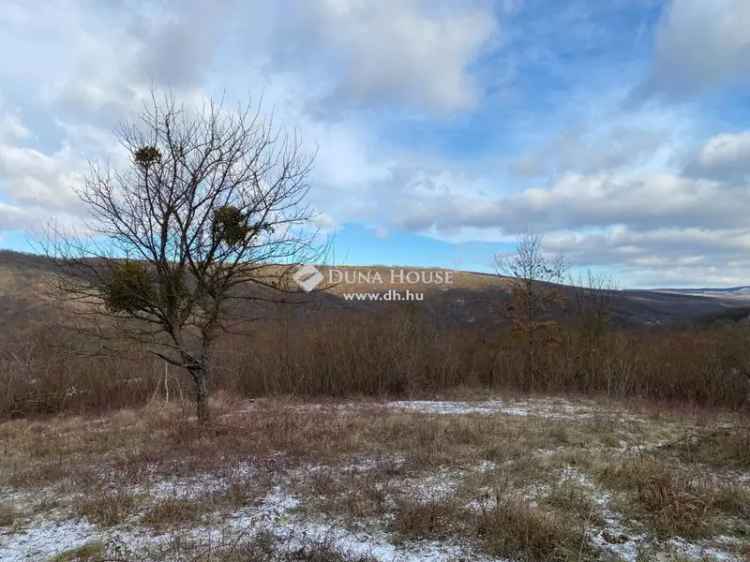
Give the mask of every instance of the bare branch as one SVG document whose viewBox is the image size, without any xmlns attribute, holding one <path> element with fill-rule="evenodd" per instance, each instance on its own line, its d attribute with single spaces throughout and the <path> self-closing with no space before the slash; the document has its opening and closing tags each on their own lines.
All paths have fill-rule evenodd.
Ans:
<svg viewBox="0 0 750 562">
<path fill-rule="evenodd" d="M 231 110 L 212 100 L 197 111 L 178 104 L 173 95 L 155 93 L 136 122 L 118 127 L 118 139 L 130 157 L 130 166 L 121 170 L 94 163 L 78 194 L 91 213 L 90 234 L 82 237 L 56 230 L 47 251 L 59 264 L 58 290 L 77 305 L 75 309 L 90 330 L 102 339 L 138 342 L 169 363 L 187 368 L 195 382 L 199 404 L 205 400 L 208 360 L 214 338 L 239 320 L 232 302 L 274 302 L 274 295 L 290 293 L 288 279 L 292 265 L 312 261 L 317 252 L 317 233 L 309 228 L 311 212 L 304 203 L 309 187 L 307 181 L 314 158 L 305 154 L 297 135 L 281 132 L 251 104 Z"/>
</svg>

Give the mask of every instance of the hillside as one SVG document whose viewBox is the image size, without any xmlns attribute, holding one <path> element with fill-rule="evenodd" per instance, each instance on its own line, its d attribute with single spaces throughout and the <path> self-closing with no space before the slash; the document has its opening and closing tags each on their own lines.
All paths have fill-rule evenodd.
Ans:
<svg viewBox="0 0 750 562">
<path fill-rule="evenodd" d="M 376 266 L 336 266 L 337 274 L 331 275 L 331 266 L 319 266 L 325 279 L 316 290 L 308 294 L 299 290 L 296 300 L 313 306 L 301 307 L 306 310 L 323 308 L 360 310 L 391 305 L 394 301 L 376 302 L 367 297 L 377 293 L 397 292 L 403 296 L 407 292 L 423 294 L 422 301 L 408 303 L 421 308 L 439 324 L 462 325 L 496 325 L 504 322 L 504 303 L 508 298 L 509 279 L 485 273 L 416 268 Z M 623 326 L 644 326 L 665 325 L 714 319 L 725 316 L 736 319 L 746 316 L 750 303 L 750 293 L 745 286 L 733 289 L 669 289 L 608 291 L 606 295 L 613 319 Z M 7 325 L 44 319 L 50 299 L 46 288 L 53 273 L 53 266 L 46 257 L 0 250 L 0 316 Z M 565 287 L 569 302 L 575 300 L 577 288 Z M 405 273 L 420 277 L 419 282 L 409 282 Z M 350 298 L 352 294 L 366 295 L 360 300 Z M 443 281 L 448 274 L 450 282 L 434 282 Z"/>
</svg>

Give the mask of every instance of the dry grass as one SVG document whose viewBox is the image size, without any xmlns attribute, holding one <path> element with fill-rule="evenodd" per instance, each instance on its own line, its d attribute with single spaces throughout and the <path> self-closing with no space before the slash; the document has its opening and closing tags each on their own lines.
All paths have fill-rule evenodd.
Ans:
<svg viewBox="0 0 750 562">
<path fill-rule="evenodd" d="M 209 510 L 208 505 L 200 499 L 184 498 L 167 498 L 157 502 L 154 506 L 150 507 L 143 515 L 140 520 L 142 524 L 157 531 L 162 531 L 177 527 L 190 526 L 197 526 L 205 515 Z"/>
<path fill-rule="evenodd" d="M 18 515 L 15 508 L 11 505 L 9 505 L 4 503 L 0 505 L 0 527 L 11 527 L 17 519 Z"/>
<path fill-rule="evenodd" d="M 534 562 L 576 561 L 594 559 L 585 537 L 585 528 L 581 522 L 533 507 L 522 498 L 498 497 L 494 508 L 483 510 L 478 518 L 476 529 L 486 551 L 493 555 Z"/>
<path fill-rule="evenodd" d="M 693 463 L 704 463 L 710 465 L 723 467 L 732 466 L 741 469 L 750 469 L 750 427 L 723 428 L 714 430 L 710 429 L 695 432 L 669 447 L 686 461 Z"/>
<path fill-rule="evenodd" d="M 105 560 L 106 548 L 101 542 L 95 541 L 76 548 L 70 549 L 55 556 L 48 562 L 101 562 Z"/>
<path fill-rule="evenodd" d="M 583 486 L 571 477 L 553 482 L 551 491 L 543 499 L 543 504 L 559 512 L 573 516 L 577 521 L 583 521 L 601 526 L 604 522 L 599 512 L 599 507 L 592 497 L 592 492 L 590 488 Z"/>
<path fill-rule="evenodd" d="M 413 539 L 444 539 L 459 530 L 463 525 L 462 518 L 464 514 L 460 506 L 451 501 L 432 500 L 425 503 L 417 501 L 412 498 L 400 498 L 397 502 L 391 529 L 402 538 Z"/>
<path fill-rule="evenodd" d="M 370 403 L 308 403 L 289 400 L 260 400 L 250 404 L 220 395 L 212 401 L 217 421 L 209 428 L 196 427 L 181 404 L 157 404 L 142 410 L 124 410 L 105 418 L 59 417 L 44 421 L 18 420 L 0 424 L 0 439 L 8 453 L 0 458 L 0 487 L 32 491 L 46 490 L 58 503 L 30 506 L 25 516 L 83 517 L 103 529 L 136 526 L 172 536 L 191 528 L 219 524 L 227 514 L 252 510 L 277 485 L 301 500 L 300 508 L 283 516 L 329 521 L 350 531 L 389 530 L 393 540 L 409 545 L 432 540 L 464 545 L 469 551 L 518 560 L 593 560 L 603 556 L 589 538 L 607 531 L 612 510 L 620 515 L 625 543 L 642 534 L 657 542 L 673 537 L 712 539 L 720 534 L 737 537 L 740 546 L 748 541 L 748 486 L 721 484 L 722 475 L 737 474 L 737 463 L 711 467 L 678 448 L 658 448 L 657 443 L 678 442 L 683 434 L 707 433 L 741 420 L 721 414 L 693 418 L 668 413 L 652 416 L 628 412 L 623 405 L 587 405 L 601 412 L 585 418 L 550 418 L 496 415 L 436 415 L 399 412 Z M 234 561 L 253 551 L 259 560 L 285 560 L 293 558 L 263 558 L 262 543 L 248 537 L 242 546 L 227 544 L 219 560 Z M 317 560 L 334 546 L 316 545 L 299 560 Z M 729 439 L 725 458 L 736 459 L 736 449 Z M 610 489 L 614 500 L 608 505 L 601 497 Z M 175 495 L 169 494 L 168 482 L 175 482 Z"/>
<path fill-rule="evenodd" d="M 343 472 L 332 467 L 326 467 L 315 471 L 299 486 L 303 494 L 313 499 L 307 503 L 310 509 L 335 517 L 344 517 L 351 520 L 359 520 L 367 518 L 376 518 L 388 511 L 390 498 L 396 493 L 393 474 L 381 470 L 357 472 Z"/>
<path fill-rule="evenodd" d="M 99 494 L 88 494 L 80 498 L 74 506 L 74 510 L 81 516 L 101 527 L 113 527 L 125 522 L 135 511 L 139 504 L 135 495 L 124 493 L 105 493 Z"/>
<path fill-rule="evenodd" d="M 243 537 L 239 540 L 221 541 L 209 545 L 197 543 L 184 536 L 178 536 L 164 548 L 149 555 L 146 559 L 155 561 L 174 560 L 196 562 L 363 562 L 379 562 L 374 557 L 339 552 L 329 540 L 302 540 L 291 549 L 270 532 L 264 530 L 253 537 Z"/>
<path fill-rule="evenodd" d="M 489 555 L 532 562 L 566 561 L 595 559 L 585 535 L 584 519 L 577 520 L 565 514 L 545 510 L 532 506 L 528 500 L 513 495 L 497 493 L 491 506 L 483 506 L 477 511 L 468 509 L 452 498 L 424 503 L 412 500 L 402 500 L 397 505 L 392 528 L 401 538 L 440 540 L 459 537 L 478 540 L 482 551 Z"/>
<path fill-rule="evenodd" d="M 711 478 L 694 467 L 667 463 L 648 456 L 639 456 L 635 458 L 606 465 L 599 470 L 597 477 L 606 487 L 625 492 L 621 504 L 626 513 L 645 522 L 660 537 L 681 536 L 687 538 L 699 538 L 719 534 L 724 531 L 721 516 L 747 518 L 750 501 L 750 490 L 730 483 L 714 483 Z"/>
<path fill-rule="evenodd" d="M 192 540 L 186 536 L 176 536 L 173 540 L 162 547 L 138 556 L 122 545 L 108 546 L 100 542 L 92 542 L 61 553 L 52 558 L 47 562 L 122 562 L 128 560 L 143 562 L 173 560 L 197 562 L 378 562 L 369 556 L 359 556 L 338 552 L 332 545 L 325 541 L 305 541 L 299 546 L 293 549 L 288 549 L 275 537 L 269 533 L 261 533 L 255 537 L 229 541 L 220 541 L 209 546 Z"/>
<path fill-rule="evenodd" d="M 73 510 L 80 516 L 101 527 L 111 527 L 119 525 L 127 521 L 142 505 L 143 497 L 125 492 L 102 492 L 92 494 L 90 490 L 88 494 L 78 497 L 73 506 Z"/>
</svg>

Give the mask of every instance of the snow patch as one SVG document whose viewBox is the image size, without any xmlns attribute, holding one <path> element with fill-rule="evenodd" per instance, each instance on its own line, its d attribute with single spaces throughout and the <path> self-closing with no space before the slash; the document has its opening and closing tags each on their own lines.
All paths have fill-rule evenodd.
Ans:
<svg viewBox="0 0 750 562">
<path fill-rule="evenodd" d="M 25 562 L 29 560 L 44 560 L 59 553 L 82 546 L 96 539 L 97 531 L 96 527 L 84 521 L 67 520 L 61 521 L 37 520 L 33 525 L 22 531 L 8 536 L 0 536 L 0 560 L 7 562 Z"/>
<path fill-rule="evenodd" d="M 386 407 L 390 409 L 416 413 L 442 415 L 465 415 L 469 414 L 492 415 L 497 414 L 522 417 L 535 416 L 553 419 L 582 419 L 602 415 L 602 411 L 595 407 L 595 405 L 582 402 L 575 404 L 565 400 L 537 399 L 515 401 L 493 400 L 472 402 L 454 401 L 436 401 L 432 400 L 416 401 L 393 401 L 385 403 Z"/>
</svg>

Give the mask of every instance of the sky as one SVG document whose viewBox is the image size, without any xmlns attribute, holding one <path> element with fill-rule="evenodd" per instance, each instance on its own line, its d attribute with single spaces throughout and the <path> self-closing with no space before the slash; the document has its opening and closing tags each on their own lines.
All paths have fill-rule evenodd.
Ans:
<svg viewBox="0 0 750 562">
<path fill-rule="evenodd" d="M 524 233 L 542 234 L 546 252 L 562 254 L 575 271 L 594 270 L 610 277 L 619 287 L 726 286 L 750 284 L 750 4 L 747 0 L 465 0 L 325 0 L 261 2 L 233 1 L 3 1 L 0 15 L 0 248 L 33 251 L 35 236 L 46 223 L 78 224 L 87 214 L 75 194 L 92 162 L 122 162 L 113 133 L 118 124 L 133 120 L 153 89 L 169 91 L 190 103 L 216 96 L 232 101 L 256 100 L 281 128 L 296 131 L 308 149 L 317 153 L 309 197 L 318 225 L 331 239 L 335 263 L 430 266 L 492 272 L 494 254 L 508 252 Z"/>
</svg>

